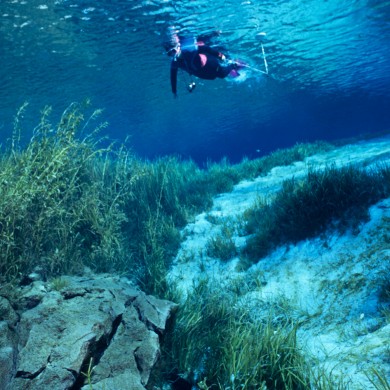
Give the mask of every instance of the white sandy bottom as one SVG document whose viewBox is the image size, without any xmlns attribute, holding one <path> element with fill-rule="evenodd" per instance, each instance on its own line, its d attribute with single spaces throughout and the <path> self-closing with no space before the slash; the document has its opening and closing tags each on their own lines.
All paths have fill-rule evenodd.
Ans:
<svg viewBox="0 0 390 390">
<path fill-rule="evenodd" d="M 294 246 L 283 246 L 244 272 L 237 271 L 238 257 L 226 262 L 208 257 L 206 250 L 208 241 L 221 231 L 221 226 L 236 219 L 253 204 L 258 196 L 266 197 L 279 189 L 283 180 L 293 177 L 299 178 L 305 175 L 309 166 L 321 167 L 331 163 L 341 166 L 351 163 L 370 165 L 380 161 L 389 161 L 390 151 L 390 138 L 386 138 L 340 148 L 327 154 L 317 155 L 287 167 L 274 168 L 268 176 L 238 184 L 232 192 L 217 197 L 210 212 L 198 215 L 193 223 L 188 225 L 183 232 L 186 237 L 176 258 L 169 277 L 186 295 L 199 280 L 206 277 L 226 291 L 230 291 L 230 286 L 238 281 L 255 286 L 240 296 L 240 302 L 255 314 L 264 310 L 264 302 L 280 302 L 289 307 L 289 314 L 301 324 L 298 333 L 299 344 L 307 357 L 313 361 L 313 365 L 320 365 L 349 382 L 351 389 L 370 389 L 374 388 L 367 379 L 366 372 L 372 367 L 381 370 L 390 378 L 390 326 L 384 317 L 379 297 L 380 281 L 385 278 L 390 267 L 390 199 L 385 200 L 370 208 L 370 221 L 362 226 L 358 234 L 347 233 L 341 236 L 332 233 L 313 239 L 301 242 Z M 233 236 L 237 249 L 245 244 L 246 237 Z"/>
</svg>

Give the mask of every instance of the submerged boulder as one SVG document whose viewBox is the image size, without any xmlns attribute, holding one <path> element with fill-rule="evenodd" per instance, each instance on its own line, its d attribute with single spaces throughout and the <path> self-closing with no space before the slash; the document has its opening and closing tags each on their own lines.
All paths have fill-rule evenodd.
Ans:
<svg viewBox="0 0 390 390">
<path fill-rule="evenodd" d="M 174 303 L 149 296 L 138 290 L 126 280 L 107 275 L 84 277 L 62 277 L 60 283 L 45 283 L 41 281 L 34 281 L 31 285 L 23 287 L 17 302 L 11 303 L 4 298 L 0 298 L 0 327 L 1 331 L 0 344 L 0 389 L 74 389 L 89 389 L 91 383 L 95 388 L 144 390 L 152 369 L 160 355 L 159 336 L 164 333 L 166 323 L 176 306 Z"/>
</svg>

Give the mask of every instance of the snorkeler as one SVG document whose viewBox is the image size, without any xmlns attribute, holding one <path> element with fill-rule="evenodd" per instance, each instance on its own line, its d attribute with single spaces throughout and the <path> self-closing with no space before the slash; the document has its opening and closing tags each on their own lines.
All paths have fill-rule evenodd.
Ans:
<svg viewBox="0 0 390 390">
<path fill-rule="evenodd" d="M 236 78 L 239 75 L 237 71 L 241 66 L 235 61 L 227 61 L 225 55 L 209 46 L 202 41 L 195 38 L 180 38 L 175 34 L 175 47 L 171 48 L 167 53 L 172 59 L 170 73 L 170 78 L 172 91 L 175 97 L 177 96 L 177 77 L 178 69 L 181 69 L 190 74 L 202 79 L 213 80 L 216 78 L 224 78 L 229 75 Z M 195 83 L 192 81 L 187 87 L 190 93 L 195 87 Z"/>
</svg>

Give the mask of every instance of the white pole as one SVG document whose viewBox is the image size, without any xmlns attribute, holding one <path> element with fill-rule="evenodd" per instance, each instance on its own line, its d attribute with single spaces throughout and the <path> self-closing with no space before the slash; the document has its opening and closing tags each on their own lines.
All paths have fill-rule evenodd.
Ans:
<svg viewBox="0 0 390 390">
<path fill-rule="evenodd" d="M 262 43 L 260 42 L 261 43 L 262 53 L 264 61 L 265 68 L 266 72 L 264 73 L 268 74 L 268 65 L 266 59 L 264 48 Z"/>
</svg>

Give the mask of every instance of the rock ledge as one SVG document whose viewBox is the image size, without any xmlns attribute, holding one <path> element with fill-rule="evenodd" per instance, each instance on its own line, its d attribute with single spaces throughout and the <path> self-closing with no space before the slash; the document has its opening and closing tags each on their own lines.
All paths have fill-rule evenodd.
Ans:
<svg viewBox="0 0 390 390">
<path fill-rule="evenodd" d="M 160 355 L 159 337 L 164 333 L 166 322 L 177 306 L 173 303 L 147 295 L 133 287 L 126 279 L 105 275 L 94 275 L 83 277 L 61 277 L 62 288 L 55 289 L 53 283 L 46 283 L 38 280 L 22 288 L 18 302 L 9 302 L 5 297 L 0 297 L 0 388 L 6 390 L 61 389 L 84 390 L 89 389 L 85 375 L 91 362 L 92 372 L 92 384 L 98 388 L 121 390 L 121 389 L 144 390 L 152 369 Z"/>
</svg>

